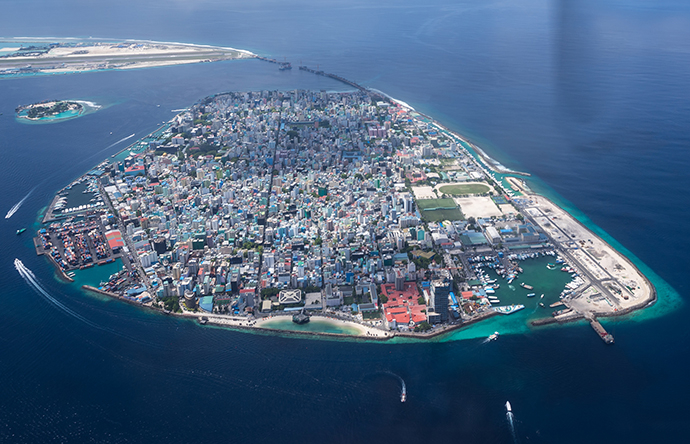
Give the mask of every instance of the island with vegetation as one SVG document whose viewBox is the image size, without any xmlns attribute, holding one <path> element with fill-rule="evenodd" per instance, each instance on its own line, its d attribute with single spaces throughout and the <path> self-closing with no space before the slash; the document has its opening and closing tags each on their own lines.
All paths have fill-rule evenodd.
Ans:
<svg viewBox="0 0 690 444">
<path fill-rule="evenodd" d="M 47 120 L 57 120 L 77 117 L 83 114 L 85 110 L 85 106 L 81 103 L 73 101 L 50 100 L 29 105 L 19 107 L 15 110 L 18 118 L 34 121 Z"/>
</svg>

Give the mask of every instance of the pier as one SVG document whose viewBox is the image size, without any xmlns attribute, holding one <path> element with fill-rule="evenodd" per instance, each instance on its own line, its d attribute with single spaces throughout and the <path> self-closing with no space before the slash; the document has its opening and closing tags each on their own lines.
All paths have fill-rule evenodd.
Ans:
<svg viewBox="0 0 690 444">
<path fill-rule="evenodd" d="M 606 344 L 614 344 L 614 338 L 611 334 L 607 332 L 596 318 L 593 317 L 588 319 L 591 326 L 594 330 Z"/>
</svg>

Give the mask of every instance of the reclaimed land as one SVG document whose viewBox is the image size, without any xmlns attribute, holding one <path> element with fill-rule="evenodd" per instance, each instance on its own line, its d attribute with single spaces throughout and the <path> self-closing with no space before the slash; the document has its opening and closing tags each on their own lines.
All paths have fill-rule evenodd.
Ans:
<svg viewBox="0 0 690 444">
<path fill-rule="evenodd" d="M 20 49 L 10 54 L 0 57 L 0 77 L 39 73 L 48 74 L 60 74 L 111 69 L 128 69 L 152 67 L 248 58 L 256 57 L 251 52 L 238 49 L 188 44 L 129 40 L 118 42 L 99 42 L 89 41 L 77 42 L 69 40 L 57 43 L 37 43 L 30 47 Z"/>
</svg>

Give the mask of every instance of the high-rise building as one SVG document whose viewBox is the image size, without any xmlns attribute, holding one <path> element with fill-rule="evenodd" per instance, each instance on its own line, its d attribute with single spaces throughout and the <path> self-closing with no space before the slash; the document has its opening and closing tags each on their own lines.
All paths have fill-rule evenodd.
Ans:
<svg viewBox="0 0 690 444">
<path fill-rule="evenodd" d="M 449 294 L 451 290 L 451 281 L 448 279 L 436 279 L 431 282 L 431 291 L 430 304 L 436 314 L 438 315 L 441 322 L 447 321 L 448 317 Z"/>
</svg>

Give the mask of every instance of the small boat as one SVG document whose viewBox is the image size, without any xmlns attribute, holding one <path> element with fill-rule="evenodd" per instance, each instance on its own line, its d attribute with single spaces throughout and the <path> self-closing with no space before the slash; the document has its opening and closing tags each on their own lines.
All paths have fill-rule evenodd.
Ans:
<svg viewBox="0 0 690 444">
<path fill-rule="evenodd" d="M 497 340 L 497 339 L 499 335 L 499 331 L 498 333 L 497 331 L 487 337 L 488 341 L 492 341 Z"/>
<path fill-rule="evenodd" d="M 406 392 L 402 392 L 401 397 L 401 398 L 400 402 L 403 403 L 406 401 Z"/>
<path fill-rule="evenodd" d="M 540 307 L 545 308 L 545 305 L 544 304 L 540 302 L 539 305 Z"/>
<path fill-rule="evenodd" d="M 530 290 L 534 289 L 533 288 L 533 286 L 527 284 L 523 282 L 523 283 L 519 284 L 524 288 Z"/>
<path fill-rule="evenodd" d="M 506 401 L 505 408 L 506 406 L 506 410 L 508 413 L 512 413 L 512 407 L 509 401 Z"/>
<path fill-rule="evenodd" d="M 528 296 L 526 297 L 529 297 L 530 298 L 535 296 L 535 293 L 530 293 L 526 295 Z"/>
<path fill-rule="evenodd" d="M 22 229 L 18 229 L 16 232 L 17 235 L 19 235 L 25 231 L 27 229 L 25 228 L 20 228 Z"/>
</svg>

